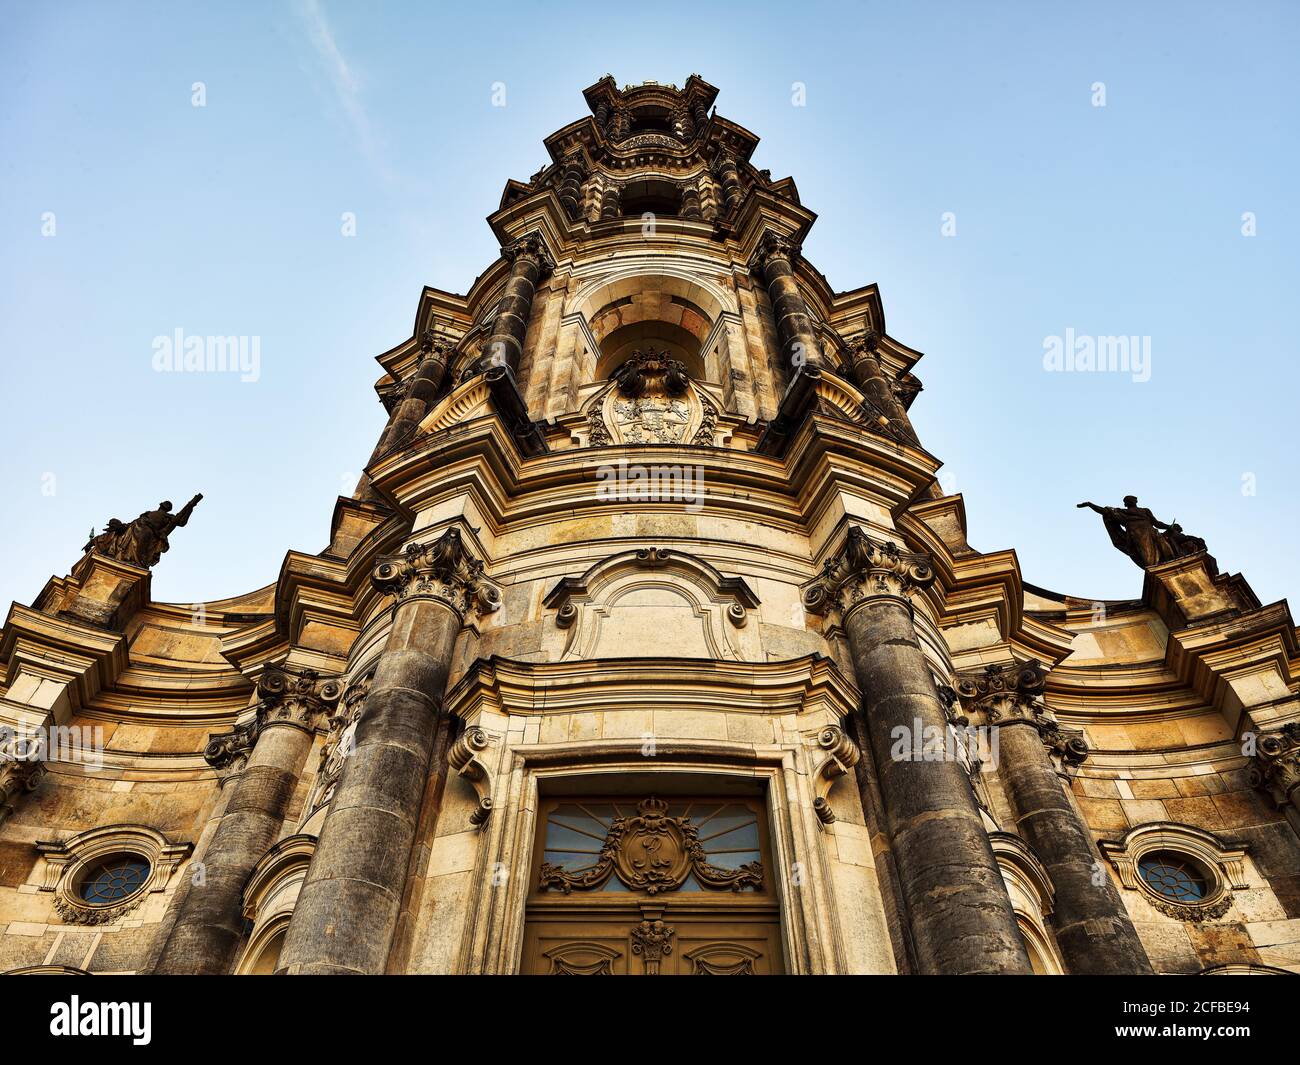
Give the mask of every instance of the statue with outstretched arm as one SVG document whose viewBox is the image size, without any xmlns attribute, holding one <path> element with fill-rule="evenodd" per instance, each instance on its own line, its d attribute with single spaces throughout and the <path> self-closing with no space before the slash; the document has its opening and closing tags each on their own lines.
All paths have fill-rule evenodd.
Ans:
<svg viewBox="0 0 1300 1065">
<path fill-rule="evenodd" d="M 1160 531 L 1169 528 L 1167 524 L 1156 519 L 1150 510 L 1139 506 L 1137 496 L 1125 496 L 1123 508 L 1100 506 L 1089 501 L 1079 503 L 1077 507 L 1092 509 L 1100 515 L 1114 546 L 1126 554 L 1140 567 L 1146 568 L 1175 557 L 1172 546 Z"/>
<path fill-rule="evenodd" d="M 186 525 L 195 507 L 204 497 L 197 493 L 178 513 L 172 513 L 172 502 L 164 500 L 157 509 L 145 512 L 128 524 L 112 518 L 102 535 L 91 537 L 84 549 L 124 562 L 146 568 L 152 567 L 169 548 L 168 535 L 177 528 Z"/>
</svg>

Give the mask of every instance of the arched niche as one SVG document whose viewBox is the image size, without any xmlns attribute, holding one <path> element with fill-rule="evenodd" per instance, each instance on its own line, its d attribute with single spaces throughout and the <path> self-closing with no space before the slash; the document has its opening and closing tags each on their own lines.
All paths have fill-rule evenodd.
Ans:
<svg viewBox="0 0 1300 1065">
<path fill-rule="evenodd" d="M 644 273 L 644 264 L 627 264 L 604 276 L 603 282 L 579 291 L 572 302 L 573 311 L 585 318 L 591 337 L 597 345 L 595 364 L 587 384 L 606 381 L 633 349 L 651 347 L 669 352 L 686 366 L 693 379 L 717 383 L 722 380 L 721 368 L 708 343 L 716 350 L 715 328 L 725 312 L 736 312 L 727 294 L 708 280 L 693 276 L 670 263 L 657 264 L 654 273 Z"/>
<path fill-rule="evenodd" d="M 646 213 L 659 217 L 678 217 L 681 213 L 685 188 L 681 182 L 660 176 L 646 176 L 621 184 L 619 206 L 623 218 L 642 218 Z"/>
<path fill-rule="evenodd" d="M 651 349 L 665 353 L 682 364 L 694 380 L 705 380 L 706 372 L 700 350 L 702 341 L 695 333 L 680 325 L 665 321 L 643 320 L 620 325 L 601 339 L 601 353 L 596 370 L 597 381 L 607 379 L 635 353 Z"/>
<path fill-rule="evenodd" d="M 1025 841 L 1010 833 L 990 832 L 989 839 L 1011 901 L 1017 924 L 1031 962 L 1032 971 L 1037 975 L 1062 975 L 1065 971 L 1050 925 L 1053 906 L 1054 890 L 1046 869 Z"/>
<path fill-rule="evenodd" d="M 281 839 L 258 862 L 250 875 L 243 894 L 243 915 L 248 923 L 249 934 L 241 956 L 235 967 L 235 975 L 269 975 L 274 973 L 288 928 L 316 843 L 316 836 L 300 833 Z"/>
</svg>

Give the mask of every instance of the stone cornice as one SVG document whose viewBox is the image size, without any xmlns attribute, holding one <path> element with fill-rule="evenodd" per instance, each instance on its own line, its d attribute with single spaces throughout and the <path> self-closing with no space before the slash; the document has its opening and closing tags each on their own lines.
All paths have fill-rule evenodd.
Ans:
<svg viewBox="0 0 1300 1065">
<path fill-rule="evenodd" d="M 370 515 L 370 529 L 354 541 L 347 559 L 291 551 L 286 554 L 276 586 L 274 617 L 255 620 L 223 637 L 222 655 L 244 673 L 255 672 L 272 659 L 283 656 L 290 647 L 309 647 L 329 656 L 345 656 L 361 627 L 362 621 L 376 597 L 369 580 L 376 560 L 383 551 L 393 549 L 409 526 L 409 516 L 401 512 L 378 508 L 371 504 L 357 504 Z M 336 510 L 335 529 L 340 525 Z"/>
<path fill-rule="evenodd" d="M 849 490 L 877 500 L 884 510 L 900 510 L 931 481 L 938 463 L 923 452 L 902 447 L 849 423 L 813 415 L 795 437 L 784 461 L 745 451 L 667 446 L 558 450 L 524 461 L 496 418 L 484 417 L 417 440 L 405 451 L 384 457 L 370 469 L 373 485 L 386 498 L 405 512 L 416 512 L 472 484 L 476 504 L 495 528 L 510 522 L 601 506 L 596 497 L 596 467 L 619 461 L 698 465 L 704 473 L 706 511 L 730 513 L 751 520 L 791 527 L 814 519 L 830 495 Z"/>
<path fill-rule="evenodd" d="M 533 663 L 495 657 L 476 662 L 449 690 L 445 707 L 463 720 L 472 721 L 483 711 L 500 714 L 530 714 L 650 709 L 714 712 L 724 703 L 729 713 L 795 714 L 815 708 L 829 709 L 842 718 L 855 710 L 861 697 L 856 687 L 829 658 L 817 654 L 800 658 L 773 662 L 629 658 Z"/>
<path fill-rule="evenodd" d="M 14 603 L 6 620 L 0 640 L 0 659 L 6 666 L 6 683 L 11 685 L 18 672 L 25 669 L 67 685 L 70 711 L 89 702 L 100 690 L 110 688 L 128 663 L 127 642 L 122 634 L 48 615 L 37 610 Z"/>
</svg>

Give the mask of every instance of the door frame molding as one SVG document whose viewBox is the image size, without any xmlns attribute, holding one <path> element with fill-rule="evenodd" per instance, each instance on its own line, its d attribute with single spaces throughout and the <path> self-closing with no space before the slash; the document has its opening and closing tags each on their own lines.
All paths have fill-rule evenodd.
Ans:
<svg viewBox="0 0 1300 1065">
<path fill-rule="evenodd" d="M 522 961 L 525 919 L 542 791 L 560 795 L 579 781 L 620 793 L 619 780 L 633 774 L 689 781 L 692 791 L 709 792 L 711 781 L 733 779 L 757 782 L 763 791 L 772 859 L 771 880 L 780 909 L 785 971 L 789 974 L 834 974 L 847 970 L 835 931 L 838 921 L 830 871 L 818 834 L 821 826 L 813 810 L 814 786 L 809 776 L 797 771 L 799 748 L 793 744 L 758 745 L 720 741 L 659 740 L 653 759 L 645 756 L 640 739 L 533 745 L 513 747 L 504 796 L 493 809 L 473 882 L 481 886 L 472 894 L 458 972 L 499 975 L 519 973 Z M 793 883 L 796 865 L 801 883 Z"/>
</svg>

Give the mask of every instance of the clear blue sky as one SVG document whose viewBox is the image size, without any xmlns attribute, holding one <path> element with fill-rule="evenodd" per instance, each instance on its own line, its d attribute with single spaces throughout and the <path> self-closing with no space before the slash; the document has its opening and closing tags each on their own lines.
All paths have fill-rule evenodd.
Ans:
<svg viewBox="0 0 1300 1065">
<path fill-rule="evenodd" d="M 838 290 L 879 282 L 891 335 L 926 353 L 913 417 L 928 448 L 948 462 L 946 485 L 965 494 L 972 543 L 980 549 L 1017 548 L 1026 580 L 1083 597 L 1136 597 L 1142 578 L 1076 501 L 1118 502 L 1126 492 L 1208 540 L 1225 570 L 1244 572 L 1264 601 L 1300 594 L 1296 567 L 1297 265 L 1298 4 L 962 3 L 351 4 L 325 1 L 293 4 L 4 4 L 0 57 L 0 343 L 2 347 L 0 602 L 31 600 L 51 574 L 68 572 L 90 527 L 202 491 L 207 497 L 154 573 L 155 597 L 183 603 L 238 594 L 274 580 L 286 549 L 321 550 L 336 495 L 348 492 L 382 425 L 373 357 L 409 335 L 422 284 L 463 291 L 497 252 L 486 223 L 508 177 L 526 179 L 546 161 L 541 138 L 585 112 L 579 90 L 610 71 L 620 83 L 702 76 L 720 88 L 719 110 L 761 136 L 756 165 L 795 176 L 804 202 L 821 216 L 804 250 Z M 153 372 L 151 343 L 176 331 L 261 337 L 261 379 Z M 1151 337 L 1152 378 L 1043 371 L 1044 338 L 1074 333 Z M 357 236 L 340 236 L 342 213 L 356 213 Z M 191 84 L 206 83 L 206 107 L 191 106 Z M 496 81 L 507 85 L 507 107 L 490 106 Z M 1243 212 L 1256 214 L 1257 236 L 1241 236 Z M 806 83 L 806 107 L 791 106 L 794 81 Z M 1106 84 L 1106 107 L 1092 107 L 1092 83 Z M 956 236 L 940 235 L 943 212 L 956 214 Z M 54 213 L 56 236 L 41 235 L 45 213 Z"/>
</svg>

